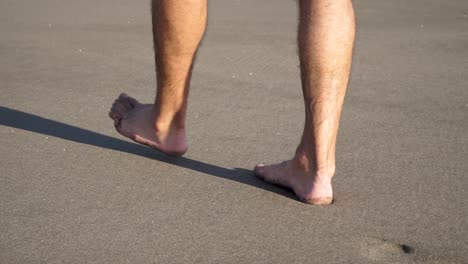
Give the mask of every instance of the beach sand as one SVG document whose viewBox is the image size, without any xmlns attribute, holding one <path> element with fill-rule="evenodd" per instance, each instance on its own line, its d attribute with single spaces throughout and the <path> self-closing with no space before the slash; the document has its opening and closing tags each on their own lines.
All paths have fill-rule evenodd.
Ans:
<svg viewBox="0 0 468 264">
<path fill-rule="evenodd" d="M 352 74 L 344 109 L 338 142 L 337 171 L 334 180 L 335 203 L 327 207 L 310 206 L 297 201 L 290 191 L 264 183 L 251 172 L 257 162 L 277 162 L 291 157 L 299 141 L 303 123 L 303 113 L 296 43 L 297 6 L 294 1 L 268 0 L 210 0 L 208 30 L 199 51 L 193 77 L 188 117 L 189 152 L 182 159 L 171 158 L 123 138 L 116 132 L 107 114 L 115 96 L 124 91 L 144 102 L 152 102 L 155 92 L 155 82 L 149 1 L 104 0 L 100 1 L 18 1 L 0 1 L 0 167 L 0 263 L 339 263 L 467 263 L 468 233 L 467 214 L 468 128 L 468 2 L 463 0 L 442 1 L 428 0 L 403 1 L 365 0 L 355 2 L 358 28 Z"/>
</svg>

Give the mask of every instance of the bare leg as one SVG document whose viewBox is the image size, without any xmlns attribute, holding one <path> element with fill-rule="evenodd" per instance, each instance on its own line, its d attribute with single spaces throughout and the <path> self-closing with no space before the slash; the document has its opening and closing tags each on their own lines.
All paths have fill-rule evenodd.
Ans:
<svg viewBox="0 0 468 264">
<path fill-rule="evenodd" d="M 349 77 L 355 29 L 354 18 L 354 13 L 351 0 L 299 0 L 300 16 L 298 39 L 302 84 L 305 106 L 305 124 L 302 138 L 295 155 L 291 160 L 278 164 L 267 166 L 260 164 L 256 166 L 255 171 L 258 176 L 269 182 L 285 186 L 293 189 L 300 200 L 313 204 L 331 204 L 333 196 L 331 181 L 335 171 L 335 148 L 340 116 Z"/>
<path fill-rule="evenodd" d="M 116 130 L 123 135 L 137 142 L 154 148 L 171 155 L 183 155 L 187 150 L 185 135 L 185 119 L 192 66 L 198 46 L 205 30 L 207 13 L 207 0 L 152 0 L 152 15 L 157 84 L 157 93 L 155 104 L 142 104 L 125 94 L 121 94 L 115 101 L 109 114 L 114 121 Z"/>
</svg>

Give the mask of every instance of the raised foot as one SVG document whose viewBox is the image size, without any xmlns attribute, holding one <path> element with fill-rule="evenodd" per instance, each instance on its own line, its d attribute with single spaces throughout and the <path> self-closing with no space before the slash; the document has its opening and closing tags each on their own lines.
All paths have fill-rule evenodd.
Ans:
<svg viewBox="0 0 468 264">
<path fill-rule="evenodd" d="M 158 150 L 166 154 L 174 156 L 182 156 L 188 149 L 186 142 L 184 129 L 178 129 L 171 125 L 165 126 L 157 126 L 156 117 L 153 104 L 143 104 L 123 93 L 114 101 L 114 102 L 108 115 L 114 120 L 114 125 L 117 131 L 124 136 L 136 142 Z"/>
<path fill-rule="evenodd" d="M 331 176 L 317 175 L 317 174 L 306 169 L 296 160 L 291 160 L 267 166 L 260 164 L 257 165 L 254 170 L 256 175 L 267 182 L 285 187 L 293 190 L 299 200 L 305 203 L 316 205 L 328 205 L 332 203 L 333 199 L 333 195 L 331 183 Z"/>
</svg>

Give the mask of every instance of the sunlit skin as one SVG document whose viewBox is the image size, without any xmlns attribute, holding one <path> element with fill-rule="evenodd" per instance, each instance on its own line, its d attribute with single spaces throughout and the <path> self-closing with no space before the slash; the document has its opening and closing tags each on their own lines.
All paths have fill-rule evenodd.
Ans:
<svg viewBox="0 0 468 264">
<path fill-rule="evenodd" d="M 355 31 L 354 14 L 351 0 L 298 0 L 299 11 L 298 42 L 302 86 L 305 109 L 305 124 L 300 143 L 292 159 L 281 163 L 270 165 L 258 164 L 255 168 L 255 174 L 266 181 L 292 189 L 300 200 L 307 203 L 319 205 L 327 205 L 333 201 L 333 194 L 331 180 L 335 172 L 335 149 L 340 117 L 350 72 Z M 205 31 L 207 14 L 207 0 L 152 0 L 153 36 L 154 40 L 157 88 L 155 104 L 143 104 L 125 94 L 121 94 L 115 101 L 109 114 L 114 121 L 116 130 L 124 136 L 170 155 L 177 156 L 183 155 L 187 150 L 185 130 L 185 120 L 192 68 L 197 49 Z"/>
</svg>

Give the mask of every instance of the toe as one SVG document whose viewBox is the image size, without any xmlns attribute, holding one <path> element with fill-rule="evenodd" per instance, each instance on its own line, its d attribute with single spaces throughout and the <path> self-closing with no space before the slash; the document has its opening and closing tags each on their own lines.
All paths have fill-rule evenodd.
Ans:
<svg viewBox="0 0 468 264">
<path fill-rule="evenodd" d="M 118 98 L 121 99 L 125 99 L 129 97 L 126 93 L 121 93 Z"/>
<path fill-rule="evenodd" d="M 123 115 L 126 113 L 126 109 L 120 102 L 116 100 L 113 104 L 109 113 L 109 116 L 116 121 L 122 119 Z"/>
<path fill-rule="evenodd" d="M 266 166 L 263 164 L 257 164 L 254 171 L 257 176 L 258 177 L 266 181 L 267 182 L 274 184 L 279 184 L 279 182 L 276 178 L 277 174 L 272 171 L 272 167 L 270 166 Z"/>
<path fill-rule="evenodd" d="M 109 117 L 115 121 L 120 120 L 121 118 L 119 115 L 112 110 L 111 111 L 110 110 L 108 114 L 109 116 Z"/>
<path fill-rule="evenodd" d="M 113 103 L 112 109 L 110 110 L 112 110 L 121 116 L 123 116 L 127 111 L 127 110 L 124 104 L 121 104 L 123 103 L 117 100 Z"/>
<path fill-rule="evenodd" d="M 281 164 L 277 164 L 265 166 L 264 164 L 259 164 L 255 167 L 254 171 L 257 176 L 258 177 L 269 183 L 282 186 L 285 187 L 290 188 L 290 184 L 288 179 L 287 174 L 282 167 Z"/>
<path fill-rule="evenodd" d="M 123 93 L 121 94 L 120 94 L 118 99 L 117 99 L 127 110 L 127 111 L 132 109 L 141 104 L 137 101 L 137 100 L 133 98 L 128 96 L 127 94 Z"/>
<path fill-rule="evenodd" d="M 265 165 L 261 163 L 255 166 L 254 171 L 255 175 L 263 179 L 264 177 L 264 175 Z"/>
</svg>

